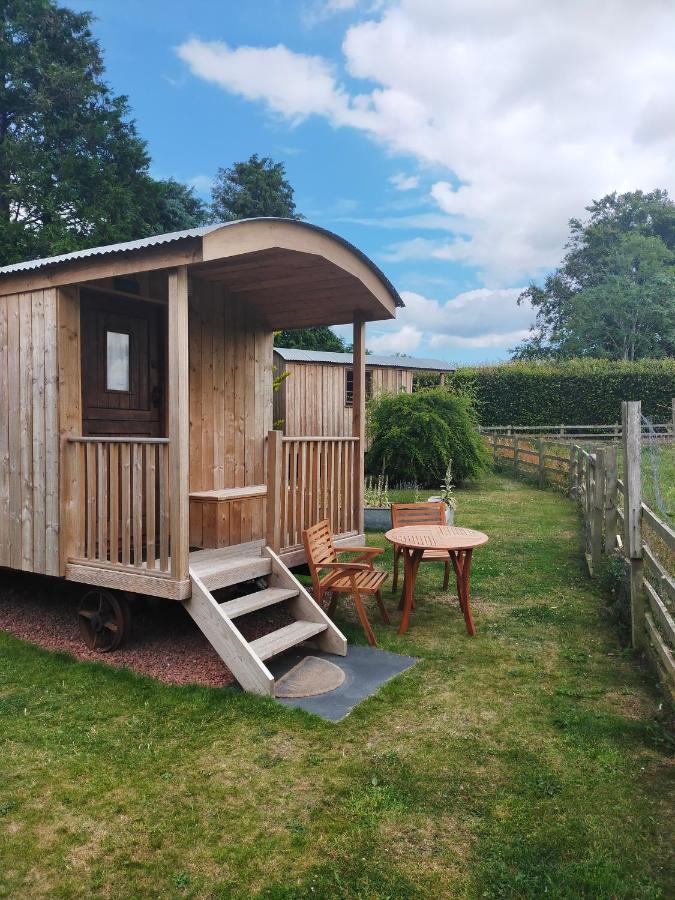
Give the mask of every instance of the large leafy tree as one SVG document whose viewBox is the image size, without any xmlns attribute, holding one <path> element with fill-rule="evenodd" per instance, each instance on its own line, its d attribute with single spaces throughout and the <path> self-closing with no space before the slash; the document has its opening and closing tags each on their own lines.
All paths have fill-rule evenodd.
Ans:
<svg viewBox="0 0 675 900">
<path fill-rule="evenodd" d="M 341 337 L 336 334 L 329 327 L 321 326 L 317 327 L 295 330 L 287 330 L 279 332 L 275 335 L 274 345 L 279 347 L 336 352 L 346 352 L 351 350 Z"/>
<path fill-rule="evenodd" d="M 31 256 L 45 255 L 102 243 L 137 238 L 154 232 L 184 227 L 205 219 L 205 211 L 190 190 L 172 181 L 156 182 L 149 176 L 147 149 L 130 117 L 126 97 L 113 95 L 103 79 L 104 69 L 100 50 L 90 31 L 91 16 L 59 6 L 51 0 L 3 0 L 0 16 L 0 201 L 0 262 L 7 263 Z"/>
<path fill-rule="evenodd" d="M 566 254 L 559 268 L 545 280 L 543 287 L 532 284 L 521 295 L 520 301 L 529 300 L 536 313 L 536 321 L 529 339 L 514 350 L 517 358 L 569 358 L 581 356 L 632 360 L 651 357 L 659 358 L 675 355 L 675 206 L 665 191 L 656 190 L 649 193 L 637 191 L 620 195 L 613 193 L 589 205 L 587 221 L 572 218 Z"/>
<path fill-rule="evenodd" d="M 259 217 L 281 217 L 295 219 L 303 218 L 296 211 L 293 188 L 287 179 L 284 164 L 271 159 L 253 154 L 248 160 L 234 163 L 230 168 L 219 168 L 212 190 L 212 214 L 215 221 L 229 221 Z"/>
</svg>

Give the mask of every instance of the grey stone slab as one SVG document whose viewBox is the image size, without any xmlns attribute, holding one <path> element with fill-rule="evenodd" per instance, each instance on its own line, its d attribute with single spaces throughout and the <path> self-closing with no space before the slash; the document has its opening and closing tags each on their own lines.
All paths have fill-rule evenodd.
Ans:
<svg viewBox="0 0 675 900">
<path fill-rule="evenodd" d="M 367 646 L 350 645 L 345 658 L 303 648 L 267 663 L 269 669 L 276 678 L 281 677 L 306 656 L 311 655 L 326 659 L 338 666 L 345 672 L 345 679 L 342 685 L 335 690 L 318 696 L 294 699 L 278 698 L 277 702 L 309 711 L 329 721 L 340 721 L 359 703 L 373 694 L 384 684 L 416 663 L 418 659 Z"/>
</svg>

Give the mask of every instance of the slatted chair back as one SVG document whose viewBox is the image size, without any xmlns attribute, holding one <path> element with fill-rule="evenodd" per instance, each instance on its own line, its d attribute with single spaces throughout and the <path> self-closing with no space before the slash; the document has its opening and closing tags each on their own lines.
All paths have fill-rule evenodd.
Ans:
<svg viewBox="0 0 675 900">
<path fill-rule="evenodd" d="M 326 563 L 337 562 L 337 553 L 333 543 L 332 533 L 329 520 L 325 519 L 305 530 L 303 534 L 303 540 L 307 562 L 315 588 L 318 588 L 320 577 L 319 573 Z"/>
<path fill-rule="evenodd" d="M 392 504 L 391 510 L 392 516 L 392 524 L 394 528 L 408 526 L 434 524 L 445 525 L 445 505 L 441 502 L 419 502 L 421 503 L 398 504 Z"/>
</svg>

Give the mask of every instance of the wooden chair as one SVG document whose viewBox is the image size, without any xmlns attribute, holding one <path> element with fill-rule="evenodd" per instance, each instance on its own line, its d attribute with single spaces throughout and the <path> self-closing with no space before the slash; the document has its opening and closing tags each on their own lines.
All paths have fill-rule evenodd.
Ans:
<svg viewBox="0 0 675 900">
<path fill-rule="evenodd" d="M 324 520 L 302 532 L 306 557 L 313 582 L 315 599 L 320 605 L 327 591 L 333 592 L 333 596 L 327 612 L 332 617 L 335 611 L 339 593 L 351 594 L 368 643 L 373 647 L 377 643 L 363 604 L 362 595 L 374 594 L 384 623 L 389 625 L 390 621 L 379 590 L 389 574 L 373 569 L 373 557 L 383 553 L 383 549 L 361 546 L 335 548 L 329 521 Z M 338 555 L 344 553 L 359 554 L 356 558 L 348 562 L 339 562 Z M 327 569 L 327 574 L 320 573 Z"/>
<path fill-rule="evenodd" d="M 438 502 L 423 502 L 407 504 L 391 504 L 392 524 L 394 528 L 406 526 L 436 524 L 445 526 L 445 504 Z M 426 550 L 422 557 L 422 562 L 433 561 L 443 561 L 445 565 L 443 589 L 447 591 L 449 584 L 451 561 L 448 552 L 437 550 Z M 399 566 L 402 549 L 395 544 L 394 551 L 394 570 L 392 592 L 397 590 Z"/>
</svg>

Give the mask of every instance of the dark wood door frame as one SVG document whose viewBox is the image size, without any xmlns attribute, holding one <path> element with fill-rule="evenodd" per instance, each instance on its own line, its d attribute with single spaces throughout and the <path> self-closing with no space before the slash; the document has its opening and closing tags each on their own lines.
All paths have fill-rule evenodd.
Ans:
<svg viewBox="0 0 675 900">
<path fill-rule="evenodd" d="M 81 293 L 81 346 L 83 435 L 114 435 L 162 437 L 166 435 L 166 326 L 167 314 L 165 305 L 129 300 L 83 289 Z M 110 389 L 107 380 L 107 358 L 108 332 L 128 335 L 128 390 Z"/>
</svg>

